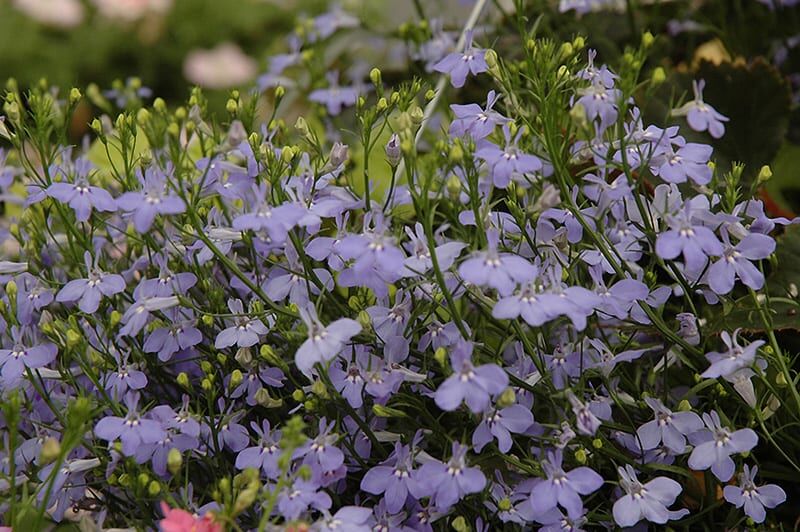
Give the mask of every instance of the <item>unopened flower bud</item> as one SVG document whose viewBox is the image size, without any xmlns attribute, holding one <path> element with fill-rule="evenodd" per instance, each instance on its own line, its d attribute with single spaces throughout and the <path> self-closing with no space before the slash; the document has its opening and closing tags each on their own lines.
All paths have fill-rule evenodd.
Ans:
<svg viewBox="0 0 800 532">
<path fill-rule="evenodd" d="M 388 103 L 385 97 L 381 97 L 378 101 L 376 105 L 376 107 L 379 112 L 383 111 L 388 108 Z"/>
<path fill-rule="evenodd" d="M 302 116 L 297 118 L 294 126 L 297 131 L 302 135 L 300 136 L 307 137 L 309 134 L 309 130 L 308 125 L 305 119 Z"/>
<path fill-rule="evenodd" d="M 430 101 L 434 99 L 436 94 L 436 92 L 432 89 L 428 89 L 430 90 L 427 90 L 424 97 L 425 97 L 426 101 Z"/>
<path fill-rule="evenodd" d="M 381 84 L 381 82 L 382 78 L 380 69 L 376 68 L 374 68 L 370 71 L 369 75 L 370 79 L 371 80 L 373 84 L 377 86 Z"/>
<path fill-rule="evenodd" d="M 496 52 L 492 49 L 487 49 L 484 58 L 487 65 L 490 71 L 497 68 L 498 64 L 498 57 Z"/>
<path fill-rule="evenodd" d="M 252 362 L 253 358 L 250 347 L 244 347 L 237 349 L 234 359 L 241 365 L 244 366 L 249 366 Z"/>
<path fill-rule="evenodd" d="M 346 162 L 349 156 L 349 151 L 348 146 L 337 141 L 332 148 L 330 154 L 330 165 L 335 168 L 337 168 Z"/>
<path fill-rule="evenodd" d="M 457 532 L 470 532 L 470 527 L 466 520 L 463 516 L 457 516 L 451 523 L 451 527 Z"/>
<path fill-rule="evenodd" d="M 167 468 L 173 475 L 177 475 L 181 468 L 183 463 L 183 458 L 181 453 L 178 449 L 173 447 L 168 453 L 167 460 Z"/>
<path fill-rule="evenodd" d="M 189 389 L 190 385 L 188 374 L 184 372 L 180 372 L 176 378 L 176 383 L 177 381 L 178 385 L 185 389 Z"/>
<path fill-rule="evenodd" d="M 666 79 L 666 73 L 663 67 L 659 66 L 654 69 L 651 75 L 651 84 L 654 86 L 658 86 L 662 84 Z"/>
<path fill-rule="evenodd" d="M 463 149 L 459 143 L 454 143 L 450 148 L 448 156 L 449 162 L 457 164 L 463 161 L 464 155 Z"/>
<path fill-rule="evenodd" d="M 279 86 L 275 88 L 275 97 L 278 101 L 279 100 L 285 95 L 285 89 L 284 87 L 279 85 Z"/>
<path fill-rule="evenodd" d="M 61 449 L 60 442 L 56 439 L 52 437 L 47 437 L 42 444 L 40 455 L 41 460 L 43 464 L 48 464 L 56 460 L 61 455 Z"/>
<path fill-rule="evenodd" d="M 771 178 L 773 174 L 771 169 L 769 165 L 763 165 L 760 170 L 757 177 L 757 182 L 759 185 L 767 182 Z"/>
<path fill-rule="evenodd" d="M 436 349 L 434 354 L 434 358 L 440 366 L 444 368 L 447 367 L 447 351 L 444 347 L 440 347 Z"/>
<path fill-rule="evenodd" d="M 585 449 L 577 449 L 574 454 L 576 461 L 580 464 L 585 464 L 587 461 L 587 453 Z"/>
<path fill-rule="evenodd" d="M 364 330 L 369 330 L 372 322 L 371 317 L 366 310 L 361 310 L 357 316 L 357 320 Z"/>
<path fill-rule="evenodd" d="M 579 50 L 583 49 L 585 45 L 585 41 L 584 37 L 580 36 L 577 36 L 573 41 L 573 46 L 575 50 Z"/>
<path fill-rule="evenodd" d="M 230 384 L 230 388 L 235 388 L 239 386 L 242 382 L 244 377 L 242 373 L 238 368 L 231 373 Z"/>
<path fill-rule="evenodd" d="M 293 391 L 292 396 L 293 400 L 298 401 L 296 402 L 301 402 L 306 398 L 305 394 L 302 389 L 297 389 Z"/>
<path fill-rule="evenodd" d="M 498 399 L 497 401 L 497 405 L 499 408 L 503 408 L 511 406 L 516 403 L 516 395 L 513 389 L 509 387 L 505 389 Z"/>
<path fill-rule="evenodd" d="M 597 449 L 601 449 L 603 446 L 603 441 L 599 438 L 594 438 L 592 442 L 592 446 Z"/>
<path fill-rule="evenodd" d="M 457 198 L 461 192 L 462 184 L 460 179 L 454 173 L 448 177 L 446 184 L 447 191 L 449 195 L 453 198 Z"/>
<path fill-rule="evenodd" d="M 17 293 L 17 287 L 16 283 L 13 279 L 8 281 L 5 288 L 6 292 L 9 297 L 10 300 L 15 298 Z"/>
<path fill-rule="evenodd" d="M 647 31 L 642 36 L 642 46 L 645 48 L 649 48 L 654 43 L 655 39 L 655 38 L 651 32 Z"/>
<path fill-rule="evenodd" d="M 408 416 L 401 410 L 378 404 L 374 404 L 372 408 L 373 413 L 378 417 L 385 418 L 404 418 Z"/>
<path fill-rule="evenodd" d="M 70 104 L 74 104 L 78 102 L 82 97 L 81 91 L 77 88 L 73 87 L 70 91 L 69 96 L 69 100 Z"/>
<path fill-rule="evenodd" d="M 79 344 L 82 340 L 82 335 L 77 331 L 73 329 L 69 329 L 66 334 L 67 346 L 74 347 Z"/>
<path fill-rule="evenodd" d="M 153 480 L 149 483 L 148 488 L 148 494 L 152 497 L 154 497 L 158 495 L 161 491 L 161 486 L 159 482 L 155 480 Z"/>
<path fill-rule="evenodd" d="M 574 49 L 571 43 L 566 42 L 561 45 L 559 52 L 559 56 L 561 59 L 565 59 L 573 55 Z"/>
<path fill-rule="evenodd" d="M 418 106 L 416 106 L 411 109 L 410 113 L 410 117 L 413 123 L 417 125 L 421 124 L 424 119 L 424 111 Z"/>
<path fill-rule="evenodd" d="M 402 158 L 402 153 L 400 145 L 400 141 L 398 136 L 395 132 L 390 138 L 386 145 L 385 150 L 387 160 L 392 167 L 397 166 Z"/>
</svg>

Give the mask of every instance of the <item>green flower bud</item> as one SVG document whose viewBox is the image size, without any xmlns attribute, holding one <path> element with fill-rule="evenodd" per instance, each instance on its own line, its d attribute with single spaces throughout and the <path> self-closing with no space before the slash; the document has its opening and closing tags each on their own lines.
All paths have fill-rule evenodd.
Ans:
<svg viewBox="0 0 800 532">
<path fill-rule="evenodd" d="M 61 446 L 59 441 L 52 437 L 48 437 L 43 441 L 40 453 L 40 458 L 43 464 L 48 464 L 56 460 L 61 455 Z"/>
<path fill-rule="evenodd" d="M 421 124 L 424 119 L 424 111 L 418 106 L 414 106 L 410 112 L 410 117 L 413 123 L 417 125 Z"/>
<path fill-rule="evenodd" d="M 320 380 L 315 380 L 311 387 L 311 392 L 312 394 L 325 399 L 329 398 L 328 391 L 324 383 Z"/>
<path fill-rule="evenodd" d="M 300 402 L 304 400 L 305 398 L 305 394 L 302 389 L 297 388 L 299 389 L 294 390 L 292 394 L 292 397 L 294 401 Z"/>
<path fill-rule="evenodd" d="M 148 488 L 148 494 L 152 497 L 154 497 L 158 495 L 161 491 L 161 486 L 159 482 L 155 480 L 154 480 L 149 483 Z"/>
<path fill-rule="evenodd" d="M 236 388 L 241 384 L 243 380 L 243 374 L 238 368 L 231 373 L 230 384 L 230 388 Z"/>
<path fill-rule="evenodd" d="M 596 449 L 601 449 L 603 446 L 603 441 L 599 438 L 594 438 L 592 442 L 592 446 Z"/>
<path fill-rule="evenodd" d="M 285 94 L 285 89 L 284 87 L 279 85 L 275 90 L 275 96 L 276 100 L 279 100 L 283 98 Z"/>
<path fill-rule="evenodd" d="M 169 471 L 174 475 L 178 474 L 183 464 L 183 457 L 180 451 L 176 448 L 172 448 L 168 453 L 167 462 L 167 466 Z"/>
<path fill-rule="evenodd" d="M 448 178 L 446 184 L 446 188 L 449 195 L 452 199 L 458 198 L 462 188 L 462 184 L 460 179 L 455 174 L 451 174 Z"/>
<path fill-rule="evenodd" d="M 448 354 L 446 349 L 443 347 L 439 347 L 434 354 L 434 358 L 439 364 L 442 368 L 446 368 L 448 364 L 447 363 Z"/>
<path fill-rule="evenodd" d="M 645 48 L 649 48 L 654 43 L 655 39 L 655 38 L 651 32 L 647 31 L 642 36 L 642 46 Z"/>
<path fill-rule="evenodd" d="M 373 84 L 377 86 L 381 84 L 382 78 L 380 69 L 376 68 L 373 68 L 370 72 L 369 76 Z"/>
<path fill-rule="evenodd" d="M 70 91 L 69 96 L 69 102 L 74 105 L 76 103 L 83 98 L 80 90 L 77 88 L 73 87 Z"/>
<path fill-rule="evenodd" d="M 240 365 L 245 366 L 249 366 L 252 362 L 253 358 L 250 348 L 238 348 L 236 354 L 234 358 Z"/>
<path fill-rule="evenodd" d="M 369 314 L 366 310 L 361 310 L 358 314 L 357 319 L 358 323 L 362 326 L 363 329 L 368 330 L 371 328 L 371 318 Z"/>
<path fill-rule="evenodd" d="M 666 79 L 666 74 L 665 69 L 659 66 L 654 69 L 651 75 L 651 84 L 654 86 L 658 86 L 662 84 Z"/>
<path fill-rule="evenodd" d="M 760 170 L 757 177 L 757 183 L 760 185 L 769 181 L 773 174 L 771 169 L 769 165 L 763 165 Z"/>
<path fill-rule="evenodd" d="M 450 162 L 455 164 L 459 163 L 463 160 L 464 156 L 464 152 L 459 143 L 454 143 L 450 148 L 448 158 Z"/>
<path fill-rule="evenodd" d="M 190 384 L 188 375 L 184 372 L 180 372 L 177 377 L 176 380 L 179 386 L 183 388 L 188 390 L 190 388 Z"/>
<path fill-rule="evenodd" d="M 9 297 L 10 301 L 16 298 L 17 292 L 17 285 L 16 283 L 13 279 L 8 281 L 5 288 L 6 292 Z"/>
<path fill-rule="evenodd" d="M 585 464 L 587 461 L 588 456 L 586 450 L 584 449 L 577 449 L 574 454 L 576 461 L 580 464 Z"/>
<path fill-rule="evenodd" d="M 466 520 L 463 516 L 457 516 L 451 523 L 451 527 L 457 532 L 470 532 L 471 529 Z"/>
<path fill-rule="evenodd" d="M 74 347 L 80 344 L 83 338 L 81 334 L 77 331 L 73 329 L 69 329 L 66 334 L 67 344 L 68 347 Z"/>
<path fill-rule="evenodd" d="M 372 408 L 373 413 L 377 416 L 383 418 L 403 418 L 407 417 L 406 413 L 401 410 L 378 404 L 374 404 Z"/>
<path fill-rule="evenodd" d="M 502 408 L 508 407 L 516 403 L 516 395 L 513 389 L 509 387 L 505 389 L 498 399 L 497 402 L 497 407 Z"/>
</svg>

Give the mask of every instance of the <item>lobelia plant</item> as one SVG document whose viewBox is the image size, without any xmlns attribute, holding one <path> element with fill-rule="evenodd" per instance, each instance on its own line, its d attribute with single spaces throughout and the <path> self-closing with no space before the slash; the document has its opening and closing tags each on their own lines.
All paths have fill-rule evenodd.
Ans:
<svg viewBox="0 0 800 532">
<path fill-rule="evenodd" d="M 74 88 L 65 100 L 46 85 L 24 94 L 10 81 L 5 94 L 3 136 L 11 146 L 4 161 L 8 195 L 23 193 L 21 213 L 3 236 L 0 302 L 0 392 L 3 398 L 0 422 L 0 516 L 16 530 L 39 530 L 48 521 L 79 520 L 90 529 L 125 527 L 171 530 L 571 530 L 658 525 L 689 529 L 789 523 L 780 509 L 788 494 L 776 484 L 755 485 L 755 474 L 788 486 L 798 473 L 798 444 L 785 430 L 800 419 L 796 356 L 776 333 L 774 304 L 800 307 L 796 290 L 778 294 L 769 285 L 781 241 L 796 237 L 795 220 L 770 217 L 757 193 L 764 180 L 744 182 L 741 165 L 716 166 L 711 146 L 687 140 L 673 123 L 649 124 L 640 110 L 660 81 L 644 71 L 655 38 L 648 33 L 614 65 L 601 65 L 583 37 L 559 43 L 528 19 L 523 1 L 505 19 L 517 28 L 513 50 L 482 48 L 493 40 L 475 29 L 487 2 L 478 1 L 458 41 L 434 24 L 411 47 L 412 56 L 429 66 L 427 75 L 385 87 L 380 69 L 344 85 L 322 65 L 309 64 L 309 86 L 271 89 L 272 118 L 258 119 L 258 94 L 231 93 L 227 119 L 210 116 L 201 90 L 193 90 L 186 106 L 171 110 L 161 100 L 94 121 L 92 148 L 70 147 L 66 120 L 83 96 Z M 314 32 L 296 35 L 275 76 L 359 21 L 338 7 L 315 21 Z M 728 119 L 703 100 L 700 81 L 693 102 L 674 106 L 693 128 L 721 138 Z M 323 115 L 300 117 L 292 129 L 279 117 L 285 100 L 305 93 Z M 718 325 L 734 309 L 746 308 L 753 323 Z M 448 83 L 480 92 L 479 103 L 464 103 Z M 562 9 L 585 9 L 588 2 L 562 2 Z"/>
</svg>

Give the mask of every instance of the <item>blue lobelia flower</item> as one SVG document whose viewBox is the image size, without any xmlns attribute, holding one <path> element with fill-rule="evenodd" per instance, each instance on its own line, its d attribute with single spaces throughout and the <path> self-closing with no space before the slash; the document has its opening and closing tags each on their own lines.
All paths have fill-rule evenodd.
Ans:
<svg viewBox="0 0 800 532">
<path fill-rule="evenodd" d="M 671 451 L 675 453 L 683 453 L 686 449 L 686 436 L 704 428 L 700 416 L 692 412 L 674 412 L 669 409 L 658 399 L 647 397 L 643 399 L 655 414 L 656 418 L 640 426 L 637 430 L 637 435 L 642 447 L 646 451 L 657 448 L 661 442 Z"/>
<path fill-rule="evenodd" d="M 469 135 L 476 142 L 485 138 L 491 134 L 497 125 L 507 124 L 510 120 L 492 109 L 500 97 L 492 89 L 487 96 L 487 104 L 485 108 L 481 108 L 478 104 L 473 103 L 464 105 L 454 104 L 450 106 L 456 118 L 450 123 L 449 132 L 450 137 L 463 137 Z"/>
<path fill-rule="evenodd" d="M 418 498 L 429 496 L 437 508 L 443 510 L 452 506 L 468 494 L 477 493 L 483 490 L 486 484 L 486 478 L 478 467 L 469 467 L 466 460 L 467 446 L 453 441 L 452 448 L 452 457 L 445 463 L 435 460 L 424 463 L 414 474 L 415 486 L 411 494 Z"/>
<path fill-rule="evenodd" d="M 631 465 L 626 465 L 625 468 L 619 466 L 620 486 L 626 493 L 614 503 L 613 510 L 614 521 L 620 526 L 625 527 L 633 526 L 643 519 L 653 523 L 663 524 L 671 520 L 679 519 L 688 514 L 690 510 L 684 509 L 676 511 L 669 510 L 668 506 L 672 505 L 682 490 L 681 484 L 666 477 L 657 477 L 644 484 L 638 480 L 636 472 Z"/>
<path fill-rule="evenodd" d="M 466 33 L 466 38 L 463 52 L 452 52 L 446 56 L 434 65 L 433 69 L 438 72 L 449 74 L 452 87 L 459 88 L 464 86 L 466 78 L 469 74 L 475 75 L 488 71 L 488 66 L 485 60 L 486 50 L 473 47 L 473 31 L 469 29 Z"/>
<path fill-rule="evenodd" d="M 228 299 L 228 306 L 232 314 L 236 315 L 234 325 L 223 330 L 217 335 L 215 342 L 215 348 L 220 349 L 235 345 L 239 347 L 250 347 L 258 343 L 260 336 L 267 334 L 269 331 L 265 324 L 259 319 L 252 319 L 244 313 L 242 301 L 238 299 Z"/>
<path fill-rule="evenodd" d="M 2 368 L 2 388 L 8 388 L 16 386 L 26 369 L 35 369 L 43 367 L 54 361 L 59 351 L 55 344 L 48 342 L 30 346 L 30 342 L 25 341 L 24 334 L 25 330 L 12 325 L 11 332 L 12 344 L 11 348 L 0 349 L 0 368 Z"/>
<path fill-rule="evenodd" d="M 729 485 L 724 487 L 723 493 L 725 500 L 739 508 L 744 507 L 745 514 L 757 523 L 762 523 L 766 517 L 766 508 L 773 508 L 785 502 L 787 497 L 785 491 L 777 485 L 772 484 L 756 486 L 755 479 L 759 467 L 753 466 L 751 470 L 748 465 L 744 465 L 743 471 L 739 475 L 739 486 Z"/>
<path fill-rule="evenodd" d="M 166 437 L 166 433 L 159 421 L 142 417 L 138 410 L 139 393 L 128 393 L 124 399 L 127 410 L 126 417 L 106 416 L 95 425 L 94 432 L 98 438 L 111 442 L 119 439 L 122 443 L 122 451 L 125 456 L 134 456 L 139 446 L 143 444 L 155 444 Z"/>
<path fill-rule="evenodd" d="M 245 448 L 238 453 L 235 463 L 236 468 L 242 470 L 248 468 L 254 468 L 262 471 L 265 476 L 270 479 L 276 479 L 280 476 L 281 470 L 278 464 L 278 461 L 281 454 L 280 446 L 281 432 L 280 430 L 271 431 L 269 420 L 263 420 L 261 429 L 256 422 L 251 422 L 251 427 L 258 436 L 258 441 L 257 445 Z"/>
<path fill-rule="evenodd" d="M 55 182 L 48 186 L 45 191 L 46 195 L 55 199 L 62 203 L 66 203 L 74 210 L 77 222 L 87 222 L 93 209 L 106 212 L 112 212 L 117 210 L 117 205 L 110 193 L 104 189 L 90 184 L 89 176 L 92 166 L 88 160 L 81 158 L 74 162 L 75 171 L 72 182 Z"/>
<path fill-rule="evenodd" d="M 668 215 L 667 220 L 669 228 L 658 235 L 655 248 L 659 257 L 666 260 L 672 260 L 682 254 L 685 260 L 687 269 L 691 272 L 698 272 L 702 270 L 707 261 L 709 256 L 721 256 L 724 250 L 723 246 L 711 229 L 697 222 L 694 218 L 691 203 L 687 201 L 684 208 L 674 216 Z"/>
<path fill-rule="evenodd" d="M 530 496 L 530 503 L 536 514 L 543 514 L 560 506 L 565 509 L 570 517 L 575 518 L 581 516 L 584 512 L 581 496 L 591 494 L 602 486 L 603 478 L 589 467 L 581 467 L 565 472 L 562 467 L 562 450 L 556 450 L 547 454 L 547 459 L 542 461 L 542 467 L 547 477 L 532 488 Z"/>
<path fill-rule="evenodd" d="M 56 302 L 78 302 L 79 309 L 88 314 L 96 312 L 103 297 L 110 297 L 125 290 L 126 283 L 122 275 L 106 273 L 99 269 L 97 262 L 99 255 L 93 261 L 91 255 L 88 251 L 83 255 L 89 278 L 71 280 L 56 294 Z"/>
<path fill-rule="evenodd" d="M 487 233 L 488 250 L 474 253 L 472 257 L 464 261 L 459 267 L 459 275 L 466 281 L 477 286 L 486 286 L 496 289 L 501 296 L 507 296 L 511 294 L 518 284 L 522 284 L 532 281 L 537 275 L 538 269 L 526 259 L 518 255 L 507 253 L 499 253 L 497 248 L 499 240 L 498 232 L 491 228 Z"/>
<path fill-rule="evenodd" d="M 756 361 L 758 349 L 766 343 L 762 340 L 757 340 L 745 346 L 739 345 L 738 338 L 738 334 L 740 329 L 736 329 L 732 335 L 726 331 L 721 331 L 721 337 L 728 349 L 726 352 L 713 352 L 706 354 L 706 357 L 712 365 L 701 374 L 702 377 L 709 378 L 728 377 L 740 370 L 752 366 Z"/>
<path fill-rule="evenodd" d="M 515 404 L 502 409 L 490 408 L 484 413 L 482 420 L 473 433 L 472 442 L 476 452 L 480 452 L 487 443 L 491 442 L 493 438 L 497 438 L 499 451 L 506 454 L 512 447 L 511 433 L 524 433 L 535 422 L 530 409 L 518 404 Z"/>
<path fill-rule="evenodd" d="M 310 101 L 325 105 L 329 115 L 335 116 L 340 114 L 343 107 L 347 107 L 355 105 L 359 95 L 359 91 L 357 87 L 353 86 L 340 86 L 338 82 L 339 76 L 338 71 L 332 71 L 327 73 L 326 77 L 330 86 L 325 89 L 317 89 L 311 92 L 308 97 Z"/>
<path fill-rule="evenodd" d="M 713 107 L 704 102 L 702 93 L 705 86 L 705 80 L 693 80 L 693 85 L 694 99 L 688 102 L 679 108 L 672 111 L 672 116 L 686 116 L 687 121 L 691 129 L 700 132 L 708 130 L 709 134 L 716 139 L 721 138 L 725 132 L 725 127 L 724 122 L 729 121 L 729 118 L 716 111 Z"/>
<path fill-rule="evenodd" d="M 721 295 L 729 293 L 733 288 L 737 277 L 747 286 L 755 290 L 761 289 L 764 284 L 764 277 L 761 272 L 751 261 L 765 259 L 773 253 L 776 247 L 775 240 L 771 237 L 763 234 L 755 233 L 748 234 L 734 246 L 730 242 L 726 231 L 722 231 L 724 250 L 720 258 L 711 265 L 706 273 L 705 280 L 715 293 Z"/>
<path fill-rule="evenodd" d="M 357 321 L 347 318 L 341 318 L 333 322 L 326 327 L 319 320 L 313 307 L 309 306 L 305 309 L 300 309 L 300 314 L 308 330 L 308 337 L 296 352 L 295 361 L 298 369 L 310 379 L 314 365 L 318 363 L 324 364 L 335 358 L 350 339 L 361 331 L 361 326 Z"/>
<path fill-rule="evenodd" d="M 442 410 L 451 411 L 456 409 L 465 401 L 470 410 L 475 413 L 482 413 L 488 406 L 492 396 L 502 393 L 508 385 L 508 376 L 501 367 L 495 364 L 487 364 L 475 367 L 471 360 L 473 346 L 471 342 L 460 340 L 452 349 L 450 355 L 451 363 L 454 373 L 441 384 L 434 395 L 435 402 Z"/>
<path fill-rule="evenodd" d="M 165 172 L 156 165 L 152 163 L 144 172 L 138 168 L 136 172 L 137 178 L 142 186 L 142 190 L 135 192 L 127 192 L 118 197 L 116 201 L 120 209 L 132 214 L 135 230 L 139 233 L 146 233 L 151 227 L 157 215 L 173 215 L 185 212 L 186 206 L 184 201 L 174 193 L 170 193 L 167 186 L 167 180 L 169 171 Z"/>
<path fill-rule="evenodd" d="M 694 470 L 705 470 L 709 468 L 720 481 L 727 482 L 733 476 L 735 465 L 730 455 L 750 451 L 758 443 L 758 435 L 752 430 L 747 428 L 734 431 L 722 426 L 719 416 L 715 410 L 708 414 L 703 414 L 703 420 L 707 428 L 701 430 L 691 436 L 689 441 L 695 445 L 688 461 L 689 467 Z"/>
<path fill-rule="evenodd" d="M 489 168 L 494 185 L 499 188 L 507 188 L 514 177 L 518 179 L 525 174 L 532 174 L 539 171 L 543 168 L 542 162 L 538 157 L 522 152 L 517 145 L 520 137 L 524 130 L 520 128 L 516 135 L 512 140 L 508 126 L 504 126 L 503 130 L 505 138 L 505 147 L 500 147 L 487 141 L 483 141 L 475 153 L 475 157 L 484 161 Z"/>
<path fill-rule="evenodd" d="M 363 491 L 376 495 L 384 495 L 383 500 L 389 513 L 396 513 L 402 509 L 411 491 L 416 491 L 420 488 L 415 485 L 413 459 L 410 446 L 396 442 L 394 450 L 390 456 L 379 465 L 372 467 L 363 477 L 360 486 Z"/>
</svg>

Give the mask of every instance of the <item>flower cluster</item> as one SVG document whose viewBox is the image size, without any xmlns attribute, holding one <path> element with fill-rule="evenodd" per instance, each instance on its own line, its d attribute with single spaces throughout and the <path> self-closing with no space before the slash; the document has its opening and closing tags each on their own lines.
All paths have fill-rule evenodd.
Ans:
<svg viewBox="0 0 800 532">
<path fill-rule="evenodd" d="M 235 93 L 231 120 L 221 125 L 206 113 L 204 94 L 195 89 L 186 107 L 170 112 L 162 102 L 95 122 L 95 148 L 81 151 L 54 143 L 81 94 L 74 90 L 64 102 L 42 88 L 25 95 L 7 92 L 3 130 L 14 155 L 5 159 L 8 195 L 24 191 L 24 209 L 3 237 L 0 374 L 3 403 L 0 484 L 3 517 L 20 528 L 82 515 L 102 526 L 160 526 L 164 530 L 264 529 L 303 522 L 318 530 L 415 530 L 517 527 L 580 531 L 613 520 L 619 527 L 673 522 L 691 527 L 695 514 L 715 526 L 742 510 L 757 524 L 787 498 L 780 486 L 754 484 L 763 441 L 776 442 L 766 423 L 782 402 L 800 408 L 791 361 L 774 335 L 765 285 L 777 234 L 796 221 L 771 217 L 759 197 L 740 186 L 741 166 L 725 172 L 711 162 L 712 146 L 686 140 L 676 125 L 648 123 L 634 94 L 651 37 L 619 69 L 597 64 L 581 37 L 565 47 L 526 35 L 525 61 L 506 61 L 478 45 L 470 28 L 454 43 L 437 27 L 408 54 L 459 89 L 476 76 L 493 87 L 483 104 L 457 103 L 439 108 L 448 136 L 428 124 L 447 88 L 429 92 L 419 79 L 390 92 L 374 69 L 370 86 L 341 86 L 335 75 L 307 96 L 326 112 L 327 132 L 301 117 L 292 129 L 280 120 L 257 123 L 254 101 Z M 358 21 L 338 8 L 315 22 L 289 55 L 273 58 L 273 78 L 298 61 L 299 53 Z M 726 119 L 703 101 L 699 82 L 695 100 L 678 109 L 695 129 L 720 138 Z M 713 315 L 744 300 L 763 328 L 717 325 Z M 270 89 L 278 112 L 287 89 Z M 353 107 L 357 132 L 341 124 Z M 782 299 L 797 306 L 797 292 Z"/>
</svg>

